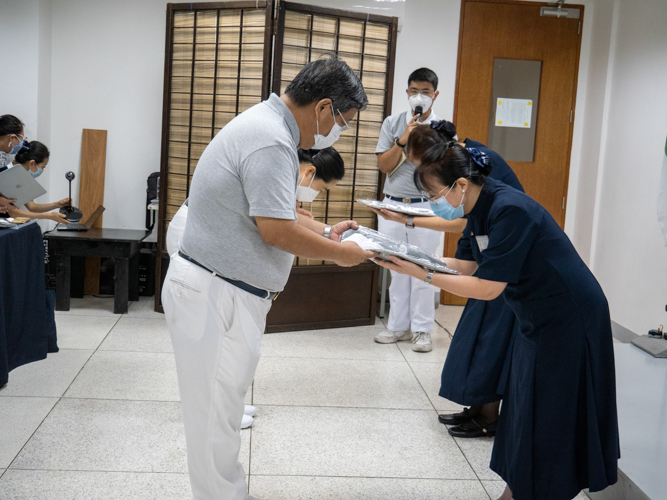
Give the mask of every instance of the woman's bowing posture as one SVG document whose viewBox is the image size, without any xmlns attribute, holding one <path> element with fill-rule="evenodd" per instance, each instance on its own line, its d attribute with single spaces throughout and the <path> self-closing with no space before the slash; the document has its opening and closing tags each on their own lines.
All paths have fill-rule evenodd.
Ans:
<svg viewBox="0 0 667 500">
<path fill-rule="evenodd" d="M 500 500 L 570 500 L 584 488 L 599 491 L 616 482 L 619 452 L 614 363 L 610 319 L 607 301 L 597 281 L 578 255 L 568 238 L 545 209 L 525 194 L 487 177 L 490 168 L 478 155 L 473 156 L 461 145 L 450 143 L 432 146 L 421 157 L 415 175 L 417 182 L 440 209 L 437 213 L 444 218 L 466 217 L 477 245 L 473 252 L 474 261 L 446 259 L 447 265 L 464 275 L 432 274 L 413 264 L 392 257 L 392 263 L 378 263 L 392 270 L 430 281 L 434 285 L 456 295 L 490 301 L 502 295 L 521 323 L 512 348 L 503 402 L 490 467 L 506 481 L 507 487 Z"/>
</svg>

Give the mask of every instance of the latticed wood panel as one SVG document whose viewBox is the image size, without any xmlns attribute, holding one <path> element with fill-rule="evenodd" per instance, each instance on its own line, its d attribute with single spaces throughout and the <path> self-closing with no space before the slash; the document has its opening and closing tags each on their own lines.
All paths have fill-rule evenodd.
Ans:
<svg viewBox="0 0 667 500">
<path fill-rule="evenodd" d="M 161 197 L 164 201 L 160 213 L 160 249 L 165 249 L 164 242 L 169 222 L 188 196 L 190 184 L 200 156 L 213 137 L 238 114 L 268 97 L 270 57 L 271 53 L 270 32 L 272 3 L 251 1 L 202 4 L 171 4 L 169 8 L 165 71 L 165 97 L 163 119 L 163 143 L 162 162 Z"/>
<path fill-rule="evenodd" d="M 301 69 L 308 63 L 328 53 L 334 53 L 348 64 L 362 80 L 370 105 L 352 122 L 350 127 L 333 146 L 341 155 L 345 163 L 346 175 L 337 186 L 304 207 L 312 212 L 317 220 L 332 225 L 345 220 L 354 219 L 362 225 L 374 228 L 376 224 L 376 216 L 366 207 L 353 201 L 359 197 L 375 198 L 379 195 L 380 177 L 375 150 L 383 120 L 390 112 L 396 36 L 396 23 L 394 18 L 368 15 L 281 2 L 279 6 L 273 81 L 273 91 L 281 94 Z M 294 265 L 323 265 L 322 260 L 306 260 L 297 258 Z"/>
</svg>

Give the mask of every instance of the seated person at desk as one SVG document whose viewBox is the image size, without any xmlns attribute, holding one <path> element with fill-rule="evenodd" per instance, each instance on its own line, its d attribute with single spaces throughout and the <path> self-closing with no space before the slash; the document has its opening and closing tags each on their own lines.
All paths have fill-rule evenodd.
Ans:
<svg viewBox="0 0 667 500">
<path fill-rule="evenodd" d="M 16 154 L 20 150 L 27 139 L 24 135 L 24 127 L 22 122 L 13 115 L 6 114 L 0 116 L 0 172 L 7 169 L 7 163 L 10 163 L 9 157 Z M 6 216 L 6 208 L 10 206 L 16 200 L 6 198 L 0 194 L 0 216 Z"/>
<path fill-rule="evenodd" d="M 9 168 L 23 167 L 35 178 L 40 176 L 44 168 L 48 165 L 50 153 L 47 147 L 43 144 L 37 141 L 31 141 L 30 143 L 26 143 L 20 151 L 16 154 L 14 164 Z M 26 211 L 11 204 L 7 209 L 8 217 L 26 217 L 30 219 L 43 219 L 52 220 L 59 223 L 68 223 L 64 215 L 58 212 L 48 212 L 69 205 L 70 199 L 66 198 L 57 202 L 46 204 L 39 204 L 32 201 L 25 204 Z"/>
</svg>

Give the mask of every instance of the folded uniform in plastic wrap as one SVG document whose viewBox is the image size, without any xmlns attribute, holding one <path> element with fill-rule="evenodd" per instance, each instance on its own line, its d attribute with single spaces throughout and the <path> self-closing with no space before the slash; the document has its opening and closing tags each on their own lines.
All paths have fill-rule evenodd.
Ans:
<svg viewBox="0 0 667 500">
<path fill-rule="evenodd" d="M 434 212 L 427 208 L 414 207 L 408 204 L 397 202 L 386 202 L 370 199 L 356 199 L 357 202 L 379 210 L 384 209 L 409 215 L 418 216 L 426 216 L 431 217 L 435 216 Z"/>
<path fill-rule="evenodd" d="M 384 260 L 389 260 L 389 256 L 393 255 L 421 266 L 427 269 L 450 274 L 460 274 L 459 272 L 447 267 L 445 263 L 435 255 L 425 251 L 418 247 L 389 237 L 369 228 L 361 227 L 357 230 L 350 229 L 344 232 L 341 237 L 341 241 L 351 241 L 357 243 L 362 249 L 377 252 L 381 255 L 377 258 Z"/>
</svg>

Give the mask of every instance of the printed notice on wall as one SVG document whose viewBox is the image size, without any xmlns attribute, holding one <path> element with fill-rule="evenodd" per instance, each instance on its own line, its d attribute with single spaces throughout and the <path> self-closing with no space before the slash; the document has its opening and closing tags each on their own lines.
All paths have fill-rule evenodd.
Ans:
<svg viewBox="0 0 667 500">
<path fill-rule="evenodd" d="M 532 100 L 523 99 L 497 98 L 497 104 L 495 126 L 500 127 L 531 128 L 532 104 Z"/>
</svg>

